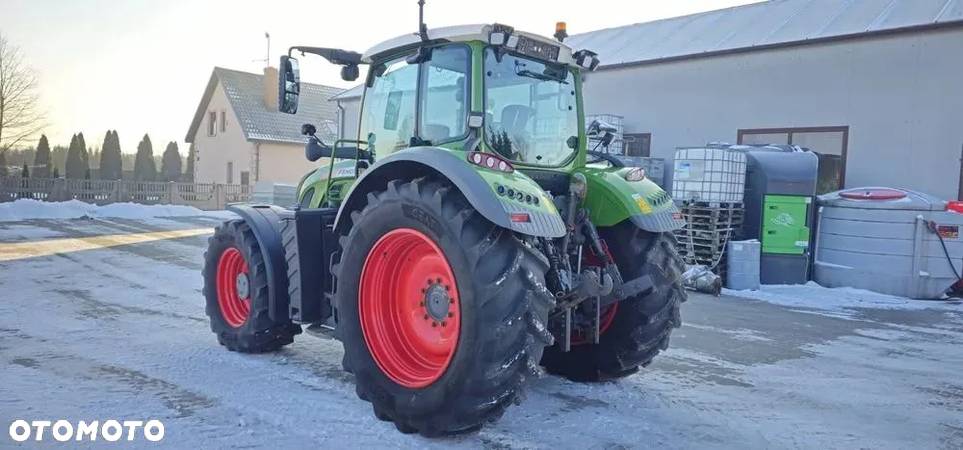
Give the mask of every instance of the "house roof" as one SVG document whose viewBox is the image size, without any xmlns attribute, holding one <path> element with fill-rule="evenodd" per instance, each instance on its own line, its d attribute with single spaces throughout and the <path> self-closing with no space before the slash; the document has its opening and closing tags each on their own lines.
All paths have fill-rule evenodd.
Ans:
<svg viewBox="0 0 963 450">
<path fill-rule="evenodd" d="M 209 102 L 219 81 L 222 85 L 247 140 L 252 141 L 294 143 L 302 144 L 305 138 L 299 133 L 302 123 L 314 123 L 324 135 L 337 131 L 337 106 L 327 100 L 343 91 L 339 88 L 302 82 L 298 113 L 293 115 L 282 113 L 268 109 L 263 100 L 263 75 L 215 67 L 185 138 L 186 142 L 192 142 L 202 122 Z M 323 138 L 336 138 L 336 136 L 323 136 Z"/>
<path fill-rule="evenodd" d="M 720 54 L 859 37 L 876 34 L 940 27 L 963 25 L 963 0 L 772 0 L 764 2 L 649 22 L 611 28 L 573 35 L 565 42 L 576 49 L 585 48 L 599 53 L 602 68 L 651 63 Z"/>
<path fill-rule="evenodd" d="M 352 99 L 361 99 L 364 89 L 364 83 L 362 83 L 353 87 L 349 89 L 345 90 L 331 98 L 332 101 L 338 101 Z"/>
</svg>

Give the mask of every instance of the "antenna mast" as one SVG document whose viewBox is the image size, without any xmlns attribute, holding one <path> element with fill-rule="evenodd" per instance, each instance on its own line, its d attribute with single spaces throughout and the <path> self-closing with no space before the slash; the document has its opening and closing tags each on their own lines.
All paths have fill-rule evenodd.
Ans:
<svg viewBox="0 0 963 450">
<path fill-rule="evenodd" d="M 425 0 L 418 0 L 419 10 L 419 34 L 422 41 L 428 41 L 429 39 L 427 33 L 427 27 L 425 23 L 423 14 L 424 10 Z"/>
<path fill-rule="evenodd" d="M 265 64 L 269 66 L 271 61 L 270 56 L 270 35 L 266 30 L 264 34 L 265 35 L 266 41 L 266 55 Z"/>
</svg>

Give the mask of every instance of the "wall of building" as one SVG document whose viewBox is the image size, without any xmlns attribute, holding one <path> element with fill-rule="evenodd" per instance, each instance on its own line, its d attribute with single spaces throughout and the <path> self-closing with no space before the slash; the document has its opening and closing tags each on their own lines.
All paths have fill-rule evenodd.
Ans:
<svg viewBox="0 0 963 450">
<path fill-rule="evenodd" d="M 651 156 L 671 158 L 676 147 L 699 145 L 713 141 L 736 142 L 738 129 L 839 126 L 849 126 L 845 183 L 847 187 L 874 185 L 901 186 L 948 198 L 957 198 L 963 129 L 963 29 L 958 28 L 753 52 L 599 71 L 588 75 L 585 86 L 586 112 L 624 115 L 626 133 L 651 133 Z"/>
<path fill-rule="evenodd" d="M 242 130 L 226 96 L 222 85 L 218 83 L 208 105 L 207 110 L 194 138 L 194 142 L 197 158 L 195 165 L 195 181 L 201 183 L 226 183 L 239 184 L 241 180 L 241 172 L 249 171 L 253 183 L 253 172 L 250 167 L 253 144 L 247 142 Z M 210 136 L 208 127 L 209 115 L 212 111 L 217 113 L 217 125 L 214 137 Z M 226 130 L 222 132 L 220 123 L 222 110 L 226 113 Z M 227 170 L 230 161 L 233 171 L 232 179 L 228 181 Z"/>
<path fill-rule="evenodd" d="M 258 181 L 266 181 L 296 185 L 305 174 L 324 164 L 324 159 L 314 162 L 308 161 L 305 157 L 304 144 L 258 143 L 255 151 L 258 156 Z"/>
</svg>

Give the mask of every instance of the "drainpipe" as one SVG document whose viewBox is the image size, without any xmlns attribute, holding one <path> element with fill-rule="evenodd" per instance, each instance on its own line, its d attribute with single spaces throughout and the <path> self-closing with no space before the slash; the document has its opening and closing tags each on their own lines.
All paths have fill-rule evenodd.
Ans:
<svg viewBox="0 0 963 450">
<path fill-rule="evenodd" d="M 259 177 L 260 171 L 260 142 L 255 142 L 254 175 L 254 182 L 260 181 Z"/>
<path fill-rule="evenodd" d="M 345 109 L 339 99 L 336 103 L 338 109 L 339 123 L 339 139 L 345 139 L 344 133 L 345 121 L 344 115 L 345 113 Z"/>
<path fill-rule="evenodd" d="M 958 183 L 958 200 L 963 200 L 963 145 L 961 145 L 960 171 Z"/>
</svg>

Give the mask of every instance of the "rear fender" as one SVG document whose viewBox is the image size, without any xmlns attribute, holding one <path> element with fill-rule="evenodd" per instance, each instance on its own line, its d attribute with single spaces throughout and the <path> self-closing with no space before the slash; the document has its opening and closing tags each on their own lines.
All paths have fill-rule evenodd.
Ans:
<svg viewBox="0 0 963 450">
<path fill-rule="evenodd" d="M 397 179 L 413 179 L 425 176 L 448 181 L 458 189 L 472 206 L 485 218 L 498 226 L 531 236 L 555 238 L 563 236 L 566 232 L 564 224 L 549 195 L 530 178 L 518 171 L 507 173 L 475 166 L 467 161 L 465 152 L 448 150 L 436 147 L 414 147 L 394 153 L 373 165 L 358 180 L 342 204 L 335 223 L 337 233 L 344 233 L 350 226 L 350 212 L 362 209 L 367 202 L 368 192 L 385 190 L 389 181 Z M 512 221 L 513 214 L 527 213 L 530 220 L 526 222 Z M 507 197 L 508 190 L 522 193 L 522 199 Z M 497 194 L 497 186 L 505 187 L 504 194 Z M 532 196 L 533 201 L 526 201 L 527 196 Z"/>
<path fill-rule="evenodd" d="M 630 182 L 625 179 L 625 174 L 634 168 L 611 168 L 586 167 L 576 170 L 586 176 L 588 184 L 587 195 L 583 205 L 590 211 L 590 218 L 595 225 L 601 227 L 613 226 L 627 219 L 631 220 L 637 227 L 650 232 L 666 232 L 681 228 L 685 223 L 670 196 L 660 187 L 650 180 L 646 179 Z"/>
</svg>

